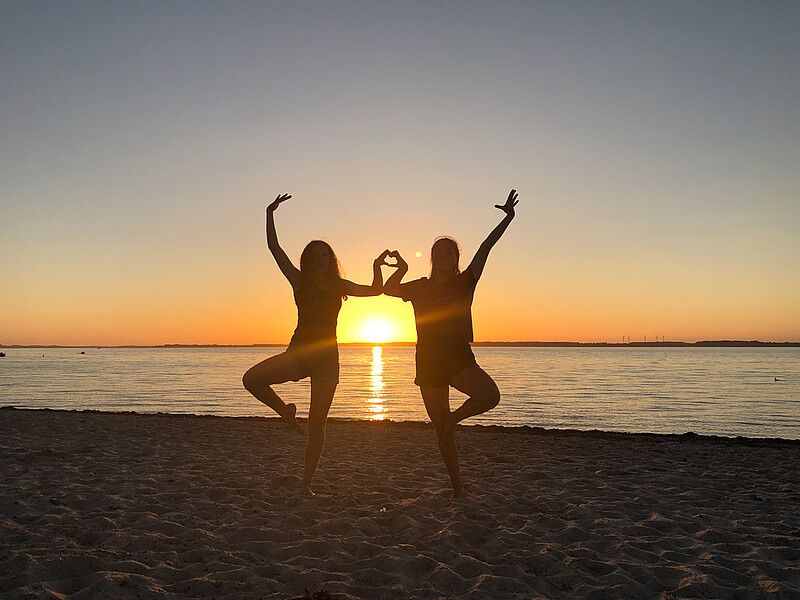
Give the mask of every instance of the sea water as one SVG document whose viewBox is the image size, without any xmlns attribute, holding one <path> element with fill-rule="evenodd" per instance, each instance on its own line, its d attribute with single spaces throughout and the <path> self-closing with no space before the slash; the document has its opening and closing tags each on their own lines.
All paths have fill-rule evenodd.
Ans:
<svg viewBox="0 0 800 600">
<path fill-rule="evenodd" d="M 500 406 L 485 414 L 465 421 L 472 424 L 661 433 L 696 433 L 729 436 L 800 438 L 800 348 L 637 347 L 475 347 L 474 351 L 480 365 L 496 380 L 502 395 Z M 241 387 L 241 376 L 250 366 L 284 349 L 275 347 L 236 348 L 5 348 L 6 357 L 0 358 L 0 407 L 211 414 L 229 416 L 274 416 Z M 414 347 L 373 347 L 340 347 L 341 378 L 329 416 L 350 419 L 428 420 L 418 388 L 414 384 Z M 310 392 L 309 380 L 274 386 L 285 401 L 297 403 L 299 416 L 307 415 Z M 465 397 L 451 389 L 451 406 L 456 407 Z"/>
</svg>

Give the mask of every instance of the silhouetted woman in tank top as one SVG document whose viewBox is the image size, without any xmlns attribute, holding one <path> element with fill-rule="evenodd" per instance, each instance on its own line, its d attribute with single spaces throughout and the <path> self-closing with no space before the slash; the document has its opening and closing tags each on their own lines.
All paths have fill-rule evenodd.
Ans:
<svg viewBox="0 0 800 600">
<path fill-rule="evenodd" d="M 308 422 L 308 434 L 302 483 L 302 493 L 313 495 L 310 484 L 323 450 L 327 417 L 338 382 L 339 366 L 336 332 L 338 313 L 346 296 L 376 296 L 382 292 L 381 266 L 389 252 L 385 251 L 373 262 L 373 282 L 370 286 L 357 284 L 342 278 L 338 261 L 331 247 L 325 242 L 318 240 L 311 241 L 301 253 L 300 270 L 294 266 L 279 244 L 274 222 L 274 212 L 281 203 L 292 197 L 287 194 L 280 195 L 267 207 L 266 224 L 268 246 L 280 269 L 292 287 L 298 312 L 297 326 L 286 351 L 263 361 L 249 369 L 243 376 L 244 387 L 259 400 L 274 410 L 282 419 L 299 433 L 305 433 L 296 416 L 296 405 L 284 402 L 270 386 L 274 384 L 300 380 L 306 377 L 311 378 L 311 395 Z"/>
<path fill-rule="evenodd" d="M 431 250 L 431 276 L 404 283 L 400 283 L 409 266 L 396 251 L 389 254 L 397 259 L 398 268 L 385 284 L 384 293 L 411 302 L 414 308 L 417 333 L 415 383 L 419 386 L 427 412 L 435 429 L 440 450 L 452 484 L 454 499 L 465 494 L 460 474 L 455 434 L 455 425 L 468 417 L 484 413 L 498 405 L 500 397 L 498 387 L 490 376 L 478 366 L 470 346 L 473 340 L 471 308 L 475 287 L 483 271 L 489 252 L 505 231 L 515 215 L 515 207 L 518 201 L 516 190 L 511 190 L 504 205 L 494 205 L 505 212 L 505 216 L 481 245 L 465 271 L 459 271 L 459 247 L 456 241 L 445 236 L 436 240 Z M 461 406 L 450 412 L 449 395 L 450 385 L 468 396 Z"/>
</svg>

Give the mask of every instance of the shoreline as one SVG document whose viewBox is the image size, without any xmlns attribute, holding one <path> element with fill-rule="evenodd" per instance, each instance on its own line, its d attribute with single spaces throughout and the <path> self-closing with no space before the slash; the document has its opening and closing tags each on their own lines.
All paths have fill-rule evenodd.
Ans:
<svg viewBox="0 0 800 600">
<path fill-rule="evenodd" d="M 466 426 L 456 434 L 468 497 L 449 503 L 449 484 L 429 423 L 331 420 L 325 452 L 314 480 L 315 498 L 298 496 L 305 440 L 276 418 L 6 409 L 0 411 L 0 462 L 3 472 L 3 493 L 0 497 L 0 596 L 84 599 L 216 598 L 220 600 L 292 600 L 322 588 L 335 600 L 417 598 L 424 600 L 659 598 L 787 598 L 800 596 L 800 442 L 720 438 Z"/>
<path fill-rule="evenodd" d="M 468 430 L 540 436 L 584 437 L 606 439 L 638 437 L 655 439 L 662 438 L 667 441 L 699 441 L 749 445 L 760 445 L 766 443 L 796 445 L 800 448 L 800 438 L 729 436 L 709 434 L 701 434 L 691 431 L 680 433 L 630 432 L 594 429 L 550 428 L 527 425 L 500 425 L 466 424 L 460 423 L 457 427 L 457 431 Z M 260 420 L 281 422 L 280 417 L 266 416 L 242 416 L 183 413 L 123 411 L 108 411 L 93 409 L 22 408 L 3 404 L 0 408 L 0 417 L 7 411 L 69 413 L 82 413 L 106 415 L 133 415 L 145 417 L 156 416 L 171 418 L 225 419 L 240 420 Z M 409 420 L 397 421 L 390 419 L 375 420 L 334 417 L 328 417 L 328 423 L 351 423 L 384 426 L 431 428 L 430 422 Z M 298 417 L 299 422 L 304 423 L 308 417 Z"/>
</svg>

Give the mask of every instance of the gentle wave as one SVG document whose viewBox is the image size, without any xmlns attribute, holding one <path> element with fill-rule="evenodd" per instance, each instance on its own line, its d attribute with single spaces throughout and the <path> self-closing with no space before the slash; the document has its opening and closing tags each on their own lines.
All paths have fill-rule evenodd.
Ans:
<svg viewBox="0 0 800 600">
<path fill-rule="evenodd" d="M 663 433 L 696 433 L 729 436 L 800 438 L 800 348 L 570 348 L 476 347 L 474 351 L 482 367 L 496 380 L 503 396 L 499 407 L 465 423 Z M 254 364 L 283 350 L 279 348 L 146 348 L 28 349 L 5 349 L 7 356 L 0 359 L 0 405 L 33 408 L 212 414 L 230 416 L 271 416 L 270 412 L 241 387 L 241 374 Z M 330 415 L 337 418 L 357 419 L 428 420 L 414 377 L 414 349 L 410 347 L 341 347 L 341 379 Z M 297 403 L 300 416 L 306 416 L 311 386 L 308 380 L 274 386 L 286 401 Z M 454 407 L 464 397 L 453 389 L 450 402 Z"/>
</svg>

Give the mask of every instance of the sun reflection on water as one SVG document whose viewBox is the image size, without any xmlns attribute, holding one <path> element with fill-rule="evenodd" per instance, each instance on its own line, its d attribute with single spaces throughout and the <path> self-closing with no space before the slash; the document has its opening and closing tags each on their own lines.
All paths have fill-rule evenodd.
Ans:
<svg viewBox="0 0 800 600">
<path fill-rule="evenodd" d="M 369 397 L 367 401 L 367 411 L 369 420 L 382 420 L 386 418 L 387 409 L 384 404 L 384 392 L 385 384 L 383 380 L 383 371 L 382 346 L 373 346 L 372 351 L 372 359 L 370 377 Z"/>
</svg>

